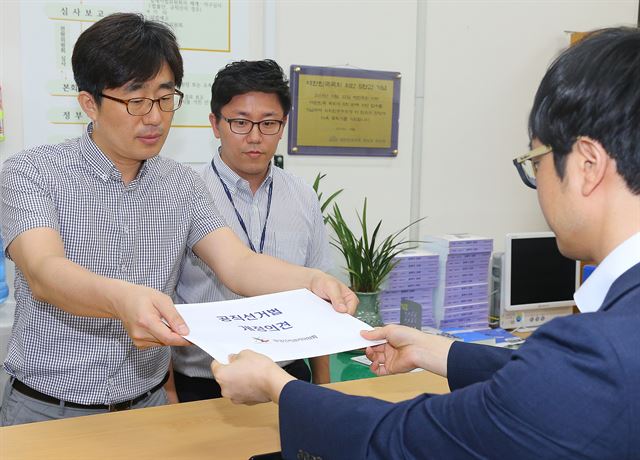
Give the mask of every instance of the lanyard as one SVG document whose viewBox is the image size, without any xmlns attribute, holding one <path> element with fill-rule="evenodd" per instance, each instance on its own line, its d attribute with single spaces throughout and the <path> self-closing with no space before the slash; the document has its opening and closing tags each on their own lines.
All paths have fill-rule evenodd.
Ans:
<svg viewBox="0 0 640 460">
<path fill-rule="evenodd" d="M 233 207 L 240 225 L 246 235 L 251 251 L 257 252 L 248 233 L 245 223 L 236 207 L 231 194 L 227 186 L 221 177 L 215 165 L 213 159 L 211 163 L 213 170 L 219 179 L 229 201 Z M 259 252 L 261 254 L 263 253 L 265 241 L 267 224 L 270 212 L 271 203 L 273 186 L 273 179 L 269 186 L 268 195 L 267 208 L 264 226 L 263 227 L 260 241 Z"/>
</svg>

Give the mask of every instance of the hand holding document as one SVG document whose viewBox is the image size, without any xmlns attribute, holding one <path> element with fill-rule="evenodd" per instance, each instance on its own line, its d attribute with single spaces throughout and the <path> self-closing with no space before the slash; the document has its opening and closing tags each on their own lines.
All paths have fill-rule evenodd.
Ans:
<svg viewBox="0 0 640 460">
<path fill-rule="evenodd" d="M 235 354 L 246 348 L 265 355 L 275 361 L 292 360 L 324 355 L 381 344 L 384 340 L 370 341 L 360 337 L 360 330 L 372 330 L 369 325 L 347 314 L 336 312 L 331 305 L 306 289 L 291 291 L 227 301 L 175 305 L 191 331 L 185 338 L 197 345 L 221 363 L 227 364 L 229 354 Z"/>
</svg>

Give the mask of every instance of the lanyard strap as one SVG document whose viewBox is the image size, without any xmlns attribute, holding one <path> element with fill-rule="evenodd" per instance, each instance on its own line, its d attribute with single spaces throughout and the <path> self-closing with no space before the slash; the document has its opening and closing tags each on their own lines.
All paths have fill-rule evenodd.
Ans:
<svg viewBox="0 0 640 460">
<path fill-rule="evenodd" d="M 221 177 L 215 165 L 213 159 L 211 162 L 212 168 L 219 179 L 229 201 L 233 207 L 240 225 L 246 235 L 251 250 L 255 252 L 263 253 L 266 235 L 267 222 L 269 217 L 272 197 L 273 183 L 273 179 L 269 185 L 267 206 L 265 222 L 262 230 L 259 249 L 257 252 L 249 235 L 244 221 L 236 207 L 231 194 L 227 186 Z"/>
</svg>

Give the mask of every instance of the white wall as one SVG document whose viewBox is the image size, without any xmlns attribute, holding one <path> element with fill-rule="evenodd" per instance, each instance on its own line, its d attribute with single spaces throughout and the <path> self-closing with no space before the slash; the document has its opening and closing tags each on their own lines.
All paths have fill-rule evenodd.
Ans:
<svg viewBox="0 0 640 460">
<path fill-rule="evenodd" d="M 528 150 L 527 117 L 537 86 L 549 63 L 568 43 L 567 30 L 584 30 L 624 24 L 634 26 L 638 12 L 638 0 L 620 1 L 478 1 L 427 1 L 424 148 L 422 152 L 420 215 L 429 217 L 421 224 L 421 235 L 448 232 L 469 232 L 494 237 L 496 249 L 501 249 L 506 232 L 548 230 L 538 206 L 535 192 L 523 186 L 510 159 Z M 283 67 L 295 64 L 338 66 L 347 64 L 361 68 L 398 71 L 403 74 L 400 119 L 399 155 L 396 159 L 285 157 L 285 166 L 309 180 L 320 170 L 327 172 L 326 190 L 346 189 L 339 201 L 345 213 L 361 206 L 363 197 L 367 196 L 372 217 L 383 218 L 387 230 L 394 230 L 408 223 L 411 194 L 411 169 L 417 1 L 289 1 L 277 2 L 277 59 Z"/>
<path fill-rule="evenodd" d="M 332 66 L 350 66 L 359 68 L 401 72 L 401 91 L 398 158 L 391 158 L 290 156 L 285 158 L 285 167 L 312 181 L 319 170 L 328 173 L 321 187 L 328 192 L 341 188 L 345 189 L 339 200 L 343 213 L 355 223 L 355 209 L 361 209 L 364 197 L 368 197 L 368 213 L 372 222 L 382 218 L 386 229 L 393 231 L 409 222 L 411 161 L 413 101 L 414 97 L 416 6 L 414 1 L 282 1 L 277 4 L 277 61 L 286 68 L 293 64 Z M 286 151 L 286 145 L 282 145 L 282 151 Z"/>
<path fill-rule="evenodd" d="M 468 231 L 494 237 L 498 248 L 503 248 L 504 234 L 511 231 L 535 231 L 548 229 L 538 206 L 535 192 L 523 186 L 511 162 L 512 158 L 528 150 L 527 118 L 537 86 L 547 67 L 561 49 L 567 46 L 569 38 L 565 31 L 583 31 L 615 25 L 635 25 L 638 13 L 638 1 L 557 1 L 499 1 L 429 2 L 427 30 L 427 62 L 425 144 L 422 175 L 422 214 L 431 216 L 425 227 L 428 232 L 455 232 Z"/>
<path fill-rule="evenodd" d="M 421 234 L 467 231 L 493 237 L 500 249 L 505 232 L 544 230 L 546 226 L 537 205 L 535 193 L 522 185 L 511 163 L 512 157 L 527 150 L 526 118 L 538 83 L 550 61 L 569 42 L 564 30 L 584 30 L 621 24 L 634 25 L 638 14 L 638 0 L 614 1 L 577 0 L 535 1 L 427 1 L 424 141 L 420 194 L 421 214 L 428 217 L 421 227 Z M 354 209 L 360 208 L 364 197 L 368 197 L 371 219 L 384 219 L 386 230 L 394 230 L 408 223 L 410 215 L 416 27 L 417 0 L 256 0 L 252 2 L 253 58 L 259 58 L 261 40 L 263 55 L 275 58 L 287 71 L 290 64 L 337 66 L 347 65 L 368 69 L 399 71 L 403 75 L 402 84 L 398 158 L 285 157 L 285 167 L 311 181 L 320 170 L 329 174 L 322 185 L 325 191 L 346 188 L 339 200 L 344 210 L 355 221 Z M 6 141 L 0 144 L 0 161 L 23 147 L 19 28 L 19 4 L 16 0 L 0 1 L 0 76 L 4 97 Z M 287 152 L 284 140 L 279 153 Z"/>
</svg>

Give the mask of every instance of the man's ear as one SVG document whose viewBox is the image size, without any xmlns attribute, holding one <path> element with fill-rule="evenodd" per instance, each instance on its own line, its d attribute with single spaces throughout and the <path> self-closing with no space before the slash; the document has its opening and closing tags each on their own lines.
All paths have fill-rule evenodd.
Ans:
<svg viewBox="0 0 640 460">
<path fill-rule="evenodd" d="M 212 127 L 214 134 L 214 136 L 218 139 L 220 139 L 220 132 L 218 124 L 218 120 L 215 114 L 211 113 L 210 113 L 209 117 L 209 121 Z"/>
<path fill-rule="evenodd" d="M 91 120 L 95 122 L 99 111 L 99 107 L 93 96 L 89 93 L 85 91 L 81 91 L 77 97 L 78 102 L 85 113 Z"/>
<path fill-rule="evenodd" d="M 612 168 L 611 159 L 602 145 L 597 141 L 590 138 L 580 136 L 576 142 L 575 149 L 579 163 L 579 168 L 582 179 L 582 185 L 581 190 L 584 196 L 588 196 L 598 187 L 605 177 L 608 168 Z"/>
</svg>

